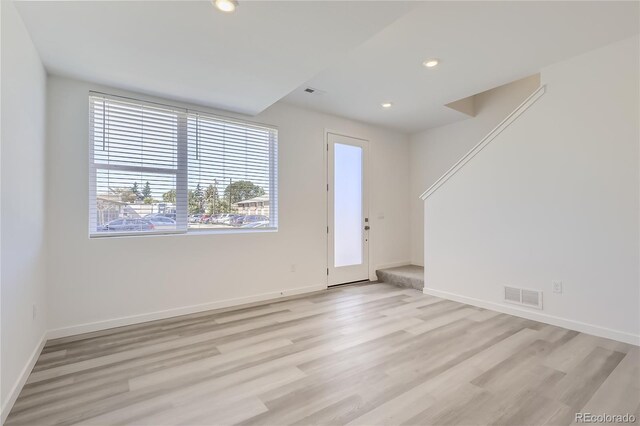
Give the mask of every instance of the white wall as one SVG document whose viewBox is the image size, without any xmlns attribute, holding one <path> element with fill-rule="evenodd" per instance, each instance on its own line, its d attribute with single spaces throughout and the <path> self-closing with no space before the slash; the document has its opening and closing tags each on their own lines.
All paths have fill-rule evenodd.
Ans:
<svg viewBox="0 0 640 426">
<path fill-rule="evenodd" d="M 29 36 L 12 2 L 3 0 L 0 5 L 1 15 L 1 158 L 0 162 L 1 200 L 0 287 L 1 309 L 1 388 L 2 419 L 6 416 L 8 410 L 17 396 L 15 392 L 30 370 L 29 362 L 42 341 L 46 326 L 44 253 L 45 183 L 45 118 L 46 74 Z M 36 319 L 32 318 L 33 304 L 37 309 Z"/>
<path fill-rule="evenodd" d="M 425 201 L 425 255 L 426 277 L 425 291 L 505 311 L 510 309 L 502 301 L 503 284 L 543 290 L 544 310 L 520 314 L 583 331 L 640 344 L 640 310 L 639 241 L 640 223 L 639 143 L 640 139 L 639 78 L 639 38 L 635 37 L 545 68 L 541 74 L 542 83 L 547 85 L 547 92 L 508 128 Z M 552 293 L 552 280 L 563 280 L 564 294 Z"/>
<path fill-rule="evenodd" d="M 478 94 L 473 97 L 476 113 L 474 117 L 411 135 L 410 140 L 410 159 L 411 181 L 410 191 L 411 213 L 411 260 L 413 264 L 423 265 L 424 257 L 424 204 L 419 196 L 439 178 L 522 102 L 539 87 L 539 75 L 534 75 Z"/>
<path fill-rule="evenodd" d="M 88 90 L 144 97 L 60 77 L 50 77 L 48 82 L 49 146 L 47 187 L 50 194 L 47 216 L 51 251 L 48 262 L 50 329 L 59 329 L 55 336 L 188 311 L 196 304 L 202 309 L 255 300 L 259 298 L 322 289 L 326 284 L 326 205 L 324 128 L 370 140 L 371 194 L 371 276 L 376 266 L 409 262 L 409 171 L 409 143 L 406 135 L 279 103 L 251 120 L 279 126 L 279 232 L 272 233 L 220 235 L 190 235 L 89 239 L 87 235 L 88 207 Z M 296 272 L 290 272 L 292 263 L 296 265 Z"/>
</svg>

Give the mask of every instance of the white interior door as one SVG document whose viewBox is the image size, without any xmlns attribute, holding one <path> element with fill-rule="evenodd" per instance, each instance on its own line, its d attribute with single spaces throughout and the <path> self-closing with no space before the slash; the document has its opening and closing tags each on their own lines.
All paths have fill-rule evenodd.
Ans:
<svg viewBox="0 0 640 426">
<path fill-rule="evenodd" d="M 328 175 L 328 285 L 335 285 L 364 280 L 368 280 L 369 258 L 368 252 L 369 234 L 367 172 L 368 141 L 327 132 Z"/>
</svg>

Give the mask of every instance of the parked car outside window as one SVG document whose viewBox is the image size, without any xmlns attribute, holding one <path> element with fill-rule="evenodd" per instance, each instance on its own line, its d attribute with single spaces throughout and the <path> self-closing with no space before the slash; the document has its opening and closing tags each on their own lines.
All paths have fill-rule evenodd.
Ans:
<svg viewBox="0 0 640 426">
<path fill-rule="evenodd" d="M 259 221 L 257 222 L 252 222 L 241 225 L 240 228 L 265 228 L 269 227 L 269 221 Z"/>
<path fill-rule="evenodd" d="M 110 222 L 103 226 L 102 231 L 117 231 L 121 232 L 132 231 L 150 231 L 155 229 L 155 225 L 147 219 L 129 218 L 123 218 L 121 219 L 117 219 Z"/>
<path fill-rule="evenodd" d="M 159 230 L 163 229 L 170 230 L 176 230 L 176 221 L 168 217 L 158 214 L 153 215 L 149 215 L 145 216 L 145 219 L 152 223 L 155 229 Z"/>
<path fill-rule="evenodd" d="M 234 219 L 231 224 L 238 227 L 250 223 L 265 222 L 269 223 L 269 219 L 267 216 L 259 215 L 243 215 L 245 216 L 240 216 Z"/>
<path fill-rule="evenodd" d="M 189 216 L 188 221 L 190 223 L 200 223 L 200 219 L 201 221 L 202 214 L 195 214 Z"/>
<path fill-rule="evenodd" d="M 233 215 L 233 217 L 230 221 L 229 224 L 236 227 L 240 226 L 243 224 L 245 216 L 243 215 Z"/>
</svg>

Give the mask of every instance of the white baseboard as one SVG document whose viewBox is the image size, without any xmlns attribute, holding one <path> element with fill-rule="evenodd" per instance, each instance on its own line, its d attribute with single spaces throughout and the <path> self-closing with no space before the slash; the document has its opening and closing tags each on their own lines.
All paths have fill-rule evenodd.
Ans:
<svg viewBox="0 0 640 426">
<path fill-rule="evenodd" d="M 284 297 L 319 291 L 327 289 L 326 283 L 321 285 L 308 286 L 265 293 L 257 295 L 223 300 L 201 304 L 169 309 L 160 311 L 82 324 L 50 330 L 47 334 L 47 339 L 53 339 L 109 329 L 124 326 L 190 314 L 206 311 L 231 307 L 253 303 L 267 301 Z"/>
<path fill-rule="evenodd" d="M 47 341 L 53 339 L 129 325 L 206 311 L 233 307 L 279 299 L 286 297 L 326 290 L 327 285 L 318 285 L 294 288 L 251 296 L 229 299 L 203 304 L 194 305 L 149 313 L 83 324 L 50 330 L 44 333 L 39 343 L 32 353 L 28 361 L 5 401 L 2 401 L 0 416 L 0 425 L 4 424 L 5 420 L 18 397 Z"/>
<path fill-rule="evenodd" d="M 499 303 L 469 297 L 443 291 L 431 289 L 425 287 L 422 293 L 434 296 L 459 302 L 491 310 L 516 316 L 541 322 L 573 330 L 638 346 L 640 346 L 640 336 L 630 333 L 612 329 L 578 321 L 568 319 L 547 314 L 537 311 L 531 311 L 524 309 Z"/>
<path fill-rule="evenodd" d="M 33 351 L 30 356 L 27 363 L 23 369 L 14 385 L 11 389 L 5 401 L 2 401 L 2 405 L 0 411 L 0 425 L 4 424 L 7 417 L 18 397 L 39 357 L 46 342 L 47 333 L 44 332 L 38 344 Z"/>
</svg>

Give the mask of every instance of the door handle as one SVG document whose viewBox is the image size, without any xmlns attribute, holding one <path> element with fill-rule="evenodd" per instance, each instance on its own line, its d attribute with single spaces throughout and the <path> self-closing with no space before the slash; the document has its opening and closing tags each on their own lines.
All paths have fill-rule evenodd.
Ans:
<svg viewBox="0 0 640 426">
<path fill-rule="evenodd" d="M 364 228 L 364 230 L 369 230 L 370 228 L 370 226 L 366 225 Z"/>
</svg>

